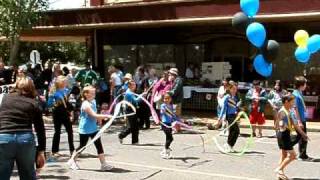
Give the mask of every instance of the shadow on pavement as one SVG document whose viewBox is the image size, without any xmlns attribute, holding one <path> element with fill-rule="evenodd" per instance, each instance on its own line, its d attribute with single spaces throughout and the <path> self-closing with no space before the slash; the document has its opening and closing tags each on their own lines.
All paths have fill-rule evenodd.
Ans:
<svg viewBox="0 0 320 180">
<path fill-rule="evenodd" d="M 62 176 L 56 175 L 58 176 L 54 175 L 41 175 L 40 174 L 39 179 L 72 179 L 68 176 Z"/>
<path fill-rule="evenodd" d="M 262 155 L 266 154 L 266 153 L 258 151 L 248 151 L 243 154 L 253 154 Z"/>
<path fill-rule="evenodd" d="M 113 170 L 107 171 L 103 171 L 96 169 L 80 169 L 80 171 L 89 171 L 96 172 L 107 173 L 105 172 L 112 173 L 126 173 L 135 172 L 137 171 L 126 170 L 128 169 L 116 168 L 111 169 Z"/>
<path fill-rule="evenodd" d="M 186 163 L 188 163 L 188 160 L 197 160 L 201 158 L 195 157 L 174 157 L 170 159 L 173 160 L 180 160 Z"/>
<path fill-rule="evenodd" d="M 290 178 L 290 180 L 320 180 L 320 178 Z"/>
</svg>

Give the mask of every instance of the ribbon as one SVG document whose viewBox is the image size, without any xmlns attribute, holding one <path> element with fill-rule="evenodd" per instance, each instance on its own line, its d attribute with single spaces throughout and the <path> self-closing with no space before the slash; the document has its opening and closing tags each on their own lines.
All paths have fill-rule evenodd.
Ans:
<svg viewBox="0 0 320 180">
<path fill-rule="evenodd" d="M 216 135 L 212 138 L 220 152 L 224 153 L 224 154 L 236 156 L 240 156 L 244 155 L 244 153 L 248 151 L 249 147 L 253 144 L 253 136 L 252 132 L 250 136 L 247 140 L 245 144 L 240 150 L 239 152 L 233 153 L 228 152 L 219 144 L 217 139 L 217 135 Z M 251 124 L 247 115 L 244 111 L 241 111 L 237 116 L 233 122 L 224 129 L 223 128 L 222 132 L 227 130 L 231 128 L 230 127 L 239 121 L 241 120 L 239 119 L 243 116 L 245 120 L 249 122 L 249 126 L 252 131 L 252 127 Z"/>
<path fill-rule="evenodd" d="M 133 115 L 136 113 L 136 109 L 135 108 L 132 104 L 128 102 L 123 100 L 117 104 L 116 104 L 113 116 L 111 118 L 98 132 L 94 137 L 95 138 L 92 138 L 90 142 L 83 147 L 72 155 L 71 159 L 73 159 L 79 154 L 94 143 L 95 141 L 101 137 L 104 132 L 105 131 L 109 128 L 115 119 L 121 117 L 117 115 L 120 113 L 120 109 L 123 104 L 127 105 L 135 112 L 130 114 L 128 114 L 124 116 Z"/>
<path fill-rule="evenodd" d="M 146 103 L 149 108 L 151 112 L 151 114 L 156 124 L 159 124 L 160 121 L 158 116 L 155 110 L 152 105 L 151 105 L 149 101 L 148 101 L 143 97 L 141 97 L 145 94 L 144 93 L 140 95 L 139 95 L 135 93 L 132 94 L 136 96 L 137 96 L 138 99 L 140 99 Z"/>
</svg>

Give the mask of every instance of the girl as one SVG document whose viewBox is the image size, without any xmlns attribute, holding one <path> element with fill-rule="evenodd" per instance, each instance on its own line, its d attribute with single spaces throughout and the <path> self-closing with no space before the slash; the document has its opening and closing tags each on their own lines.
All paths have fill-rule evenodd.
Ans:
<svg viewBox="0 0 320 180">
<path fill-rule="evenodd" d="M 53 107 L 53 119 L 55 132 L 53 137 L 52 148 L 52 155 L 55 157 L 59 156 L 59 147 L 60 141 L 61 127 L 63 124 L 68 134 L 68 138 L 69 148 L 70 154 L 72 154 L 74 150 L 73 135 L 72 124 L 69 115 L 69 113 L 71 109 L 71 104 L 70 106 L 68 102 L 69 91 L 66 87 L 67 85 L 66 78 L 63 76 L 58 76 L 50 90 L 50 94 L 48 100 L 48 107 Z"/>
<path fill-rule="evenodd" d="M 128 117 L 128 124 L 126 128 L 118 135 L 119 141 L 122 144 L 124 138 L 131 133 L 132 135 L 132 144 L 138 144 L 139 142 L 139 126 L 137 118 L 137 116 L 135 115 Z M 137 107 L 139 101 L 138 98 L 135 97 L 133 93 L 134 93 L 136 89 L 136 85 L 135 81 L 131 80 L 128 83 L 128 87 L 129 89 L 125 92 L 124 99 L 130 103 L 134 106 Z M 127 107 L 125 111 L 127 115 L 128 114 L 133 113 L 133 110 Z"/>
<path fill-rule="evenodd" d="M 172 130 L 171 126 L 173 121 L 177 120 L 176 115 L 173 113 L 174 111 L 172 103 L 172 99 L 170 95 L 167 92 L 164 96 L 163 101 L 164 101 L 162 105 L 161 103 L 160 110 L 160 115 L 162 123 L 163 123 L 162 128 L 163 131 L 166 136 L 165 149 L 160 153 L 161 157 L 165 159 L 169 159 L 171 158 L 171 154 L 169 153 L 173 150 L 170 149 L 170 145 L 172 142 L 173 141 Z"/>
<path fill-rule="evenodd" d="M 277 131 L 277 135 L 278 145 L 281 151 L 280 152 L 280 156 L 279 165 L 276 169 L 275 172 L 276 172 L 279 179 L 287 179 L 289 178 L 285 176 L 284 172 L 284 168 L 290 163 L 294 160 L 296 159 L 296 154 L 293 148 L 294 143 L 292 142 L 291 137 L 291 132 L 295 130 L 301 135 L 303 139 L 307 141 L 308 137 L 307 136 L 299 126 L 298 123 L 293 121 L 291 117 L 292 114 L 289 114 L 290 110 L 293 106 L 295 101 L 295 97 L 291 95 L 287 95 L 282 98 L 283 106 L 278 113 L 278 117 L 276 122 L 275 124 L 275 128 Z"/>
<path fill-rule="evenodd" d="M 221 111 L 219 115 L 219 121 L 223 120 L 225 116 L 228 123 L 229 124 L 233 123 L 237 115 L 239 107 L 242 101 L 238 98 L 237 93 L 237 85 L 235 82 L 231 81 L 228 86 L 227 89 L 226 94 L 223 99 L 223 105 Z M 226 152 L 234 152 L 233 147 L 235 144 L 237 140 L 240 133 L 240 131 L 238 123 L 234 123 L 230 128 L 229 131 L 227 143 L 224 146 Z"/>
<path fill-rule="evenodd" d="M 259 133 L 257 136 L 259 138 L 263 137 L 262 136 L 262 125 L 265 124 L 265 119 L 264 112 L 265 106 L 267 102 L 267 95 L 265 89 L 262 88 L 259 80 L 254 80 L 253 83 L 253 88 L 249 90 L 247 94 L 246 95 L 246 100 L 247 100 L 249 104 L 250 118 L 250 123 L 252 124 L 253 132 L 253 136 L 256 136 L 256 128 L 258 127 Z M 255 126 L 257 125 L 258 123 L 258 126 Z"/>
<path fill-rule="evenodd" d="M 79 133 L 80 139 L 80 144 L 76 151 L 78 151 L 83 148 L 87 143 L 90 136 L 91 140 L 98 132 L 98 127 L 97 122 L 100 123 L 103 119 L 112 117 L 108 115 L 97 114 L 97 110 L 95 98 L 96 90 L 93 86 L 87 86 L 83 88 L 82 96 L 84 100 L 82 103 L 80 111 Z M 113 167 L 107 164 L 105 160 L 105 158 L 104 151 L 102 145 L 100 137 L 99 139 L 98 139 L 94 142 L 101 165 L 101 170 L 103 171 L 107 171 L 112 169 Z M 68 161 L 68 165 L 69 165 L 71 169 L 75 170 L 79 169 L 79 167 L 76 162 L 76 156 L 75 158 Z"/>
</svg>

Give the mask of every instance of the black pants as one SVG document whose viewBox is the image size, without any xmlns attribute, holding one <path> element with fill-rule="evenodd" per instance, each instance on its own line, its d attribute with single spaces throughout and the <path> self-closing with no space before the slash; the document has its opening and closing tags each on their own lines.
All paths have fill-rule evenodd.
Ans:
<svg viewBox="0 0 320 180">
<path fill-rule="evenodd" d="M 52 149 L 52 153 L 56 153 L 59 152 L 60 137 L 61 131 L 61 127 L 63 124 L 65 128 L 68 135 L 68 140 L 70 153 L 72 153 L 73 152 L 75 148 L 74 149 L 73 135 L 72 124 L 68 115 L 60 112 L 57 112 L 53 111 L 53 115 L 54 129 L 55 130 L 53 138 Z"/>
<path fill-rule="evenodd" d="M 238 123 L 234 123 L 230 128 L 229 130 L 228 141 L 227 139 L 228 144 L 232 147 L 234 146 L 237 140 L 240 133 L 240 131 Z M 234 119 L 235 121 L 236 115 L 227 115 L 227 117 L 226 118 L 229 124 L 233 123 Z"/>
<path fill-rule="evenodd" d="M 299 145 L 299 158 L 306 159 L 304 158 L 308 158 L 307 151 L 307 141 L 304 140 L 300 134 L 298 134 L 296 140 L 297 143 L 298 141 Z M 306 135 L 307 133 L 307 131 L 306 122 L 302 122 L 303 126 L 303 130 L 305 133 Z"/>
<path fill-rule="evenodd" d="M 128 116 L 128 123 L 125 129 L 120 133 L 118 137 L 121 139 L 125 138 L 127 136 L 131 133 L 132 135 L 132 143 L 138 143 L 139 139 L 139 127 L 137 117 L 138 116 L 134 115 L 132 116 Z M 125 112 L 128 114 L 133 113 L 131 112 Z"/>
<path fill-rule="evenodd" d="M 91 139 L 95 137 L 95 135 L 99 132 L 94 132 L 96 133 L 88 134 L 79 134 L 80 138 L 80 144 L 78 148 L 75 150 L 78 151 L 85 146 L 86 146 L 86 145 L 88 141 L 90 136 Z M 94 144 L 96 148 L 98 156 L 99 154 L 103 154 L 104 152 L 103 147 L 101 142 L 101 138 L 98 138 L 94 143 Z"/>
<path fill-rule="evenodd" d="M 137 111 L 137 115 L 139 120 L 139 125 L 140 129 L 141 127 L 142 129 L 145 124 L 145 128 L 148 129 L 150 128 L 150 115 L 151 113 L 149 107 L 143 102 L 142 101 L 139 105 L 139 107 Z"/>
<path fill-rule="evenodd" d="M 166 137 L 165 145 L 165 149 L 169 149 L 171 144 L 173 140 L 172 129 L 170 128 L 168 128 L 162 125 L 162 129 Z"/>
</svg>

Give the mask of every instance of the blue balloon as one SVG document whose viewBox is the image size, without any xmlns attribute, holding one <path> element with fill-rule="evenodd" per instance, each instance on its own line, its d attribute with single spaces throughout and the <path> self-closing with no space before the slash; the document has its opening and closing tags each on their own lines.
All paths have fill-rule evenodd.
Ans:
<svg viewBox="0 0 320 180">
<path fill-rule="evenodd" d="M 267 77 L 271 76 L 273 68 L 273 67 L 272 63 L 267 62 L 264 58 L 263 55 L 260 54 L 255 57 L 254 62 L 253 64 L 256 71 L 256 72 L 265 77 Z"/>
<path fill-rule="evenodd" d="M 259 23 L 255 22 L 253 23 L 252 23 L 247 27 L 246 34 L 248 39 L 252 44 L 258 48 L 261 48 L 263 46 L 266 39 L 266 31 L 263 25 Z"/>
<path fill-rule="evenodd" d="M 252 17 L 256 15 L 259 9 L 259 0 L 241 0 L 240 2 L 240 6 L 242 10 L 247 16 Z"/>
<path fill-rule="evenodd" d="M 307 47 L 310 52 L 310 53 L 314 53 L 318 51 L 320 48 L 320 35 L 317 34 L 312 36 L 308 39 L 307 46 Z"/>
<path fill-rule="evenodd" d="M 310 53 L 308 49 L 304 47 L 298 47 L 295 52 L 295 56 L 298 62 L 302 63 L 306 63 L 305 64 L 309 62 L 310 58 Z"/>
</svg>

